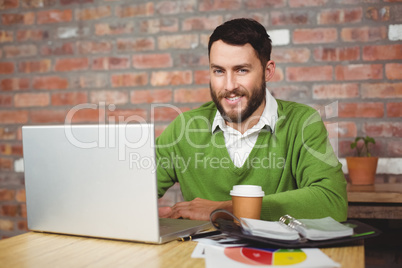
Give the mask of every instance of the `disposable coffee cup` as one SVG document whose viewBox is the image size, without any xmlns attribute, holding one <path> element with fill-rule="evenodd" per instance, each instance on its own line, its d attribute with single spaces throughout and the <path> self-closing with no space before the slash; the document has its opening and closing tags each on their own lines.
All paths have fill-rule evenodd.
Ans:
<svg viewBox="0 0 402 268">
<path fill-rule="evenodd" d="M 232 197 L 233 210 L 233 214 L 238 218 L 243 218 L 260 219 L 262 201 L 264 194 L 262 190 L 261 186 L 253 185 L 235 185 L 230 192 L 230 194 Z"/>
</svg>

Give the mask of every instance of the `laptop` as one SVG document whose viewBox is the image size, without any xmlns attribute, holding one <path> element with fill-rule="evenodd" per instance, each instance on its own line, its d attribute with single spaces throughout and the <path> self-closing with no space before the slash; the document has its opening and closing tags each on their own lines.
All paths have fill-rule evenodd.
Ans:
<svg viewBox="0 0 402 268">
<path fill-rule="evenodd" d="M 115 125 L 69 125 L 47 126 L 26 126 L 22 127 L 28 228 L 33 231 L 45 232 L 150 243 L 160 244 L 210 228 L 210 222 L 184 219 L 159 219 L 156 171 L 154 124 L 131 124 Z"/>
</svg>

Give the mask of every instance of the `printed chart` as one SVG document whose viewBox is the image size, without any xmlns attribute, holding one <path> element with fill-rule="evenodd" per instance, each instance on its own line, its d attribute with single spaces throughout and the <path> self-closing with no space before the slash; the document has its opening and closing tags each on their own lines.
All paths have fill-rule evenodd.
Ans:
<svg viewBox="0 0 402 268">
<path fill-rule="evenodd" d="M 227 257 L 233 260 L 244 264 L 253 265 L 275 265 L 280 266 L 293 265 L 298 264 L 304 262 L 307 258 L 306 253 L 299 249 L 264 249 L 240 247 L 234 248 L 225 248 L 224 253 Z"/>
</svg>

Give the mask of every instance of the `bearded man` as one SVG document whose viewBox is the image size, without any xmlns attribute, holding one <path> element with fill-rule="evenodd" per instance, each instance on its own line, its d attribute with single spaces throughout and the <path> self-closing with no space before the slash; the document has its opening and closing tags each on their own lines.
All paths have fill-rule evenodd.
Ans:
<svg viewBox="0 0 402 268">
<path fill-rule="evenodd" d="M 179 183 L 185 201 L 177 203 L 172 207 L 160 208 L 159 213 L 162 217 L 208 220 L 211 212 L 219 208 L 232 210 L 230 191 L 234 185 L 260 185 L 265 193 L 261 211 L 261 220 L 278 220 L 282 215 L 289 214 L 297 218 L 321 218 L 329 216 L 339 221 L 346 220 L 347 213 L 346 181 L 339 162 L 332 149 L 327 137 L 328 133 L 318 113 L 310 107 L 298 103 L 275 99 L 266 87 L 266 83 L 273 77 L 275 70 L 275 62 L 270 59 L 271 49 L 271 40 L 264 27 L 256 21 L 249 19 L 235 19 L 218 26 L 210 37 L 208 46 L 209 60 L 211 101 L 196 109 L 183 113 L 176 118 L 156 140 L 158 191 L 160 198 L 175 182 Z"/>
</svg>

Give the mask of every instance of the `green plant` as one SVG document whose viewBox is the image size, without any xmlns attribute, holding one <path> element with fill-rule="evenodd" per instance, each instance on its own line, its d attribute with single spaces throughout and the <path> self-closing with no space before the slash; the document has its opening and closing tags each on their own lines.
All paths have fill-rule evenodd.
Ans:
<svg viewBox="0 0 402 268">
<path fill-rule="evenodd" d="M 354 142 L 350 144 L 351 148 L 352 149 L 356 149 L 358 157 L 366 156 L 367 157 L 371 157 L 371 154 L 369 150 L 369 145 L 370 143 L 375 144 L 375 139 L 371 137 L 367 136 L 365 137 L 356 137 Z M 359 145 L 359 142 L 361 139 L 363 142 L 364 143 L 360 143 L 362 145 Z"/>
</svg>

